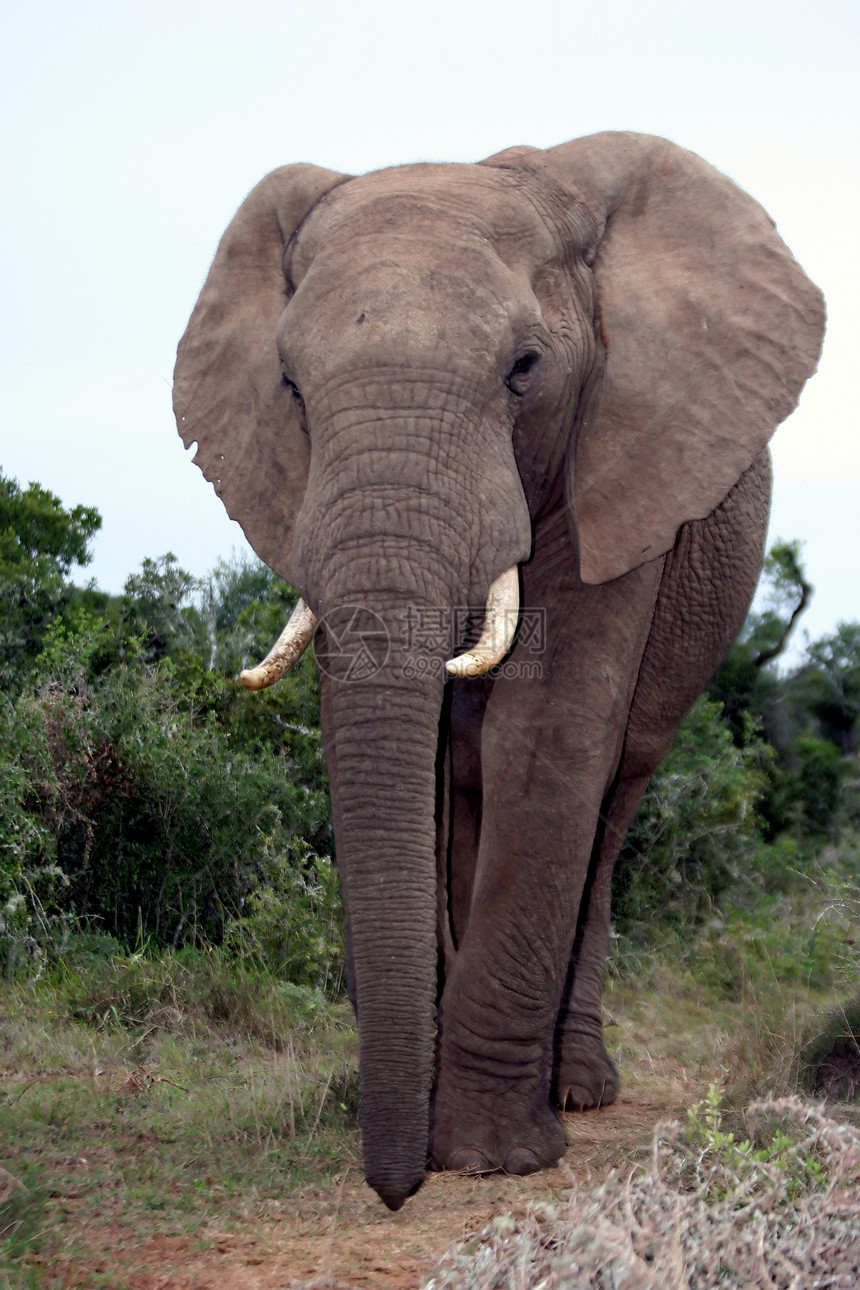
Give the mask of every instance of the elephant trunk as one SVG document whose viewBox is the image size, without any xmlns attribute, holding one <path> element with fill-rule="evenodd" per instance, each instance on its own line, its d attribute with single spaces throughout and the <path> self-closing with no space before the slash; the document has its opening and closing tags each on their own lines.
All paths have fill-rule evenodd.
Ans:
<svg viewBox="0 0 860 1290">
<path fill-rule="evenodd" d="M 359 1026 L 362 1130 L 367 1180 L 390 1209 L 398 1209 L 423 1181 L 428 1148 L 429 1105 L 437 973 L 435 821 L 436 757 L 442 694 L 442 678 L 404 679 L 399 683 L 392 677 L 383 690 L 372 682 L 330 682 L 326 737 L 327 753 L 335 768 L 337 851 L 352 953 L 352 985 Z"/>
</svg>

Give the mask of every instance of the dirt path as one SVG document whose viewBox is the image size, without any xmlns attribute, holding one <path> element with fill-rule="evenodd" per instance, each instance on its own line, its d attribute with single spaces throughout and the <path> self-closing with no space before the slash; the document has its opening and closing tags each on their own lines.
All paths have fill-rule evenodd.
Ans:
<svg viewBox="0 0 860 1290">
<path fill-rule="evenodd" d="M 616 1104 L 602 1111 L 565 1117 L 569 1147 L 559 1167 L 525 1179 L 495 1175 L 478 1179 L 449 1174 L 429 1175 L 423 1189 L 396 1214 L 389 1214 L 364 1183 L 358 1168 L 347 1170 L 333 1189 L 303 1192 L 288 1208 L 259 1219 L 242 1231 L 203 1230 L 191 1236 L 160 1236 L 129 1248 L 127 1231 L 106 1231 L 97 1256 L 69 1263 L 62 1269 L 68 1288 L 121 1285 L 132 1290 L 285 1290 L 289 1287 L 373 1288 L 377 1290 L 414 1290 L 452 1243 L 481 1230 L 495 1214 L 516 1211 L 536 1199 L 561 1199 L 574 1181 L 599 1180 L 612 1168 L 626 1169 L 648 1143 L 655 1123 L 677 1113 L 698 1091 L 667 1083 L 664 1096 L 656 1096 L 637 1090 L 622 1094 Z"/>
</svg>

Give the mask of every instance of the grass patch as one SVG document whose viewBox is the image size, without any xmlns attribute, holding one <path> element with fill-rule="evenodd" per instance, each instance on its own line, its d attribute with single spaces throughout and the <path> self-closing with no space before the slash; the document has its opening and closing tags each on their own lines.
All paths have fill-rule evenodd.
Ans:
<svg viewBox="0 0 860 1290">
<path fill-rule="evenodd" d="M 77 935 L 29 986 L 18 980 L 0 984 L 0 1290 L 123 1284 L 104 1251 L 132 1252 L 151 1237 L 210 1239 L 210 1233 L 276 1218 L 360 1160 L 356 1035 L 349 1005 L 333 1002 L 312 986 L 290 984 L 242 965 L 222 951 L 185 950 L 159 955 L 123 953 L 110 938 Z M 744 907 L 729 907 L 688 936 L 663 932 L 649 944 L 620 938 L 611 957 L 606 987 L 607 1045 L 619 1065 L 625 1090 L 680 1115 L 716 1080 L 726 1089 L 725 1103 L 699 1111 L 700 1146 L 735 1158 L 749 1134 L 731 1115 L 757 1097 L 794 1094 L 805 1067 L 803 1058 L 856 977 L 855 921 L 844 871 L 831 878 L 820 871 Z M 619 1155 L 611 1140 L 599 1159 L 610 1169 Z M 735 1134 L 722 1148 L 720 1134 Z"/>
<path fill-rule="evenodd" d="M 841 847 L 829 847 L 818 862 L 782 875 L 780 890 L 725 899 L 723 908 L 683 934 L 659 927 L 617 938 L 609 961 L 604 999 L 608 1020 L 607 1045 L 620 1068 L 623 1082 L 648 1088 L 673 1075 L 699 1088 L 716 1077 L 739 1099 L 817 1091 L 809 1081 L 810 1063 L 822 1045 L 821 1034 L 846 1030 L 846 1000 L 856 996 L 860 949 L 856 934 L 858 859 L 856 845 L 848 838 Z"/>
<path fill-rule="evenodd" d="M 135 1244 L 150 1235 L 195 1231 L 214 1217 L 223 1228 L 260 1214 L 303 1188 L 326 1180 L 360 1151 L 355 1117 L 356 1045 L 350 1010 L 313 990 L 246 973 L 217 953 L 158 957 L 81 954 L 78 946 L 32 989 L 12 982 L 0 987 L 0 1166 L 0 1285 L 25 1285 L 32 1270 L 43 1272 L 98 1246 L 106 1228 L 124 1230 Z"/>
</svg>

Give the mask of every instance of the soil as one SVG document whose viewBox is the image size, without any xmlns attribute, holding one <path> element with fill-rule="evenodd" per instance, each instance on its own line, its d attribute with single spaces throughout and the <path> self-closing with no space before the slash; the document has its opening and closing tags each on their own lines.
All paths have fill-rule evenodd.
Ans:
<svg viewBox="0 0 860 1290">
<path fill-rule="evenodd" d="M 98 1252 L 51 1269 L 72 1290 L 98 1285 L 133 1290 L 289 1290 L 415 1290 L 450 1245 L 480 1231 L 496 1214 L 517 1212 L 535 1200 L 563 1199 L 574 1182 L 601 1181 L 612 1168 L 625 1172 L 641 1157 L 659 1120 L 676 1116 L 700 1092 L 681 1081 L 668 1080 L 661 1096 L 637 1090 L 622 1092 L 615 1104 L 597 1112 L 564 1116 L 569 1148 L 558 1167 L 526 1178 L 491 1175 L 477 1178 L 452 1174 L 429 1174 L 423 1188 L 397 1214 L 390 1214 L 363 1181 L 359 1166 L 348 1168 L 333 1188 L 309 1190 L 247 1223 L 243 1230 L 220 1231 L 213 1227 L 188 1235 L 161 1235 L 130 1246 L 127 1228 L 98 1229 Z M 90 1251 L 94 1251 L 95 1232 L 90 1232 Z"/>
</svg>

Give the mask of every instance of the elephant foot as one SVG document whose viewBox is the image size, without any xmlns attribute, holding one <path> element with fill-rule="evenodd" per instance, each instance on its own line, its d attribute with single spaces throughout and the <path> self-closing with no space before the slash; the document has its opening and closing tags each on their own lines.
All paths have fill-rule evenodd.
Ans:
<svg viewBox="0 0 860 1290">
<path fill-rule="evenodd" d="M 431 1168 L 473 1174 L 504 1172 L 514 1175 L 527 1175 L 556 1164 L 564 1152 L 565 1140 L 562 1125 L 548 1104 L 538 1112 L 516 1121 L 506 1117 L 493 1123 L 486 1119 L 477 1124 L 464 1113 L 453 1109 L 441 1115 L 437 1106 L 431 1157 Z"/>
<path fill-rule="evenodd" d="M 569 1058 L 562 1056 L 553 1070 L 552 1093 L 553 1104 L 563 1111 L 582 1111 L 612 1104 L 618 1095 L 620 1082 L 617 1069 L 600 1041 L 592 1042 L 588 1048 L 581 1041 L 575 1055 Z"/>
</svg>

